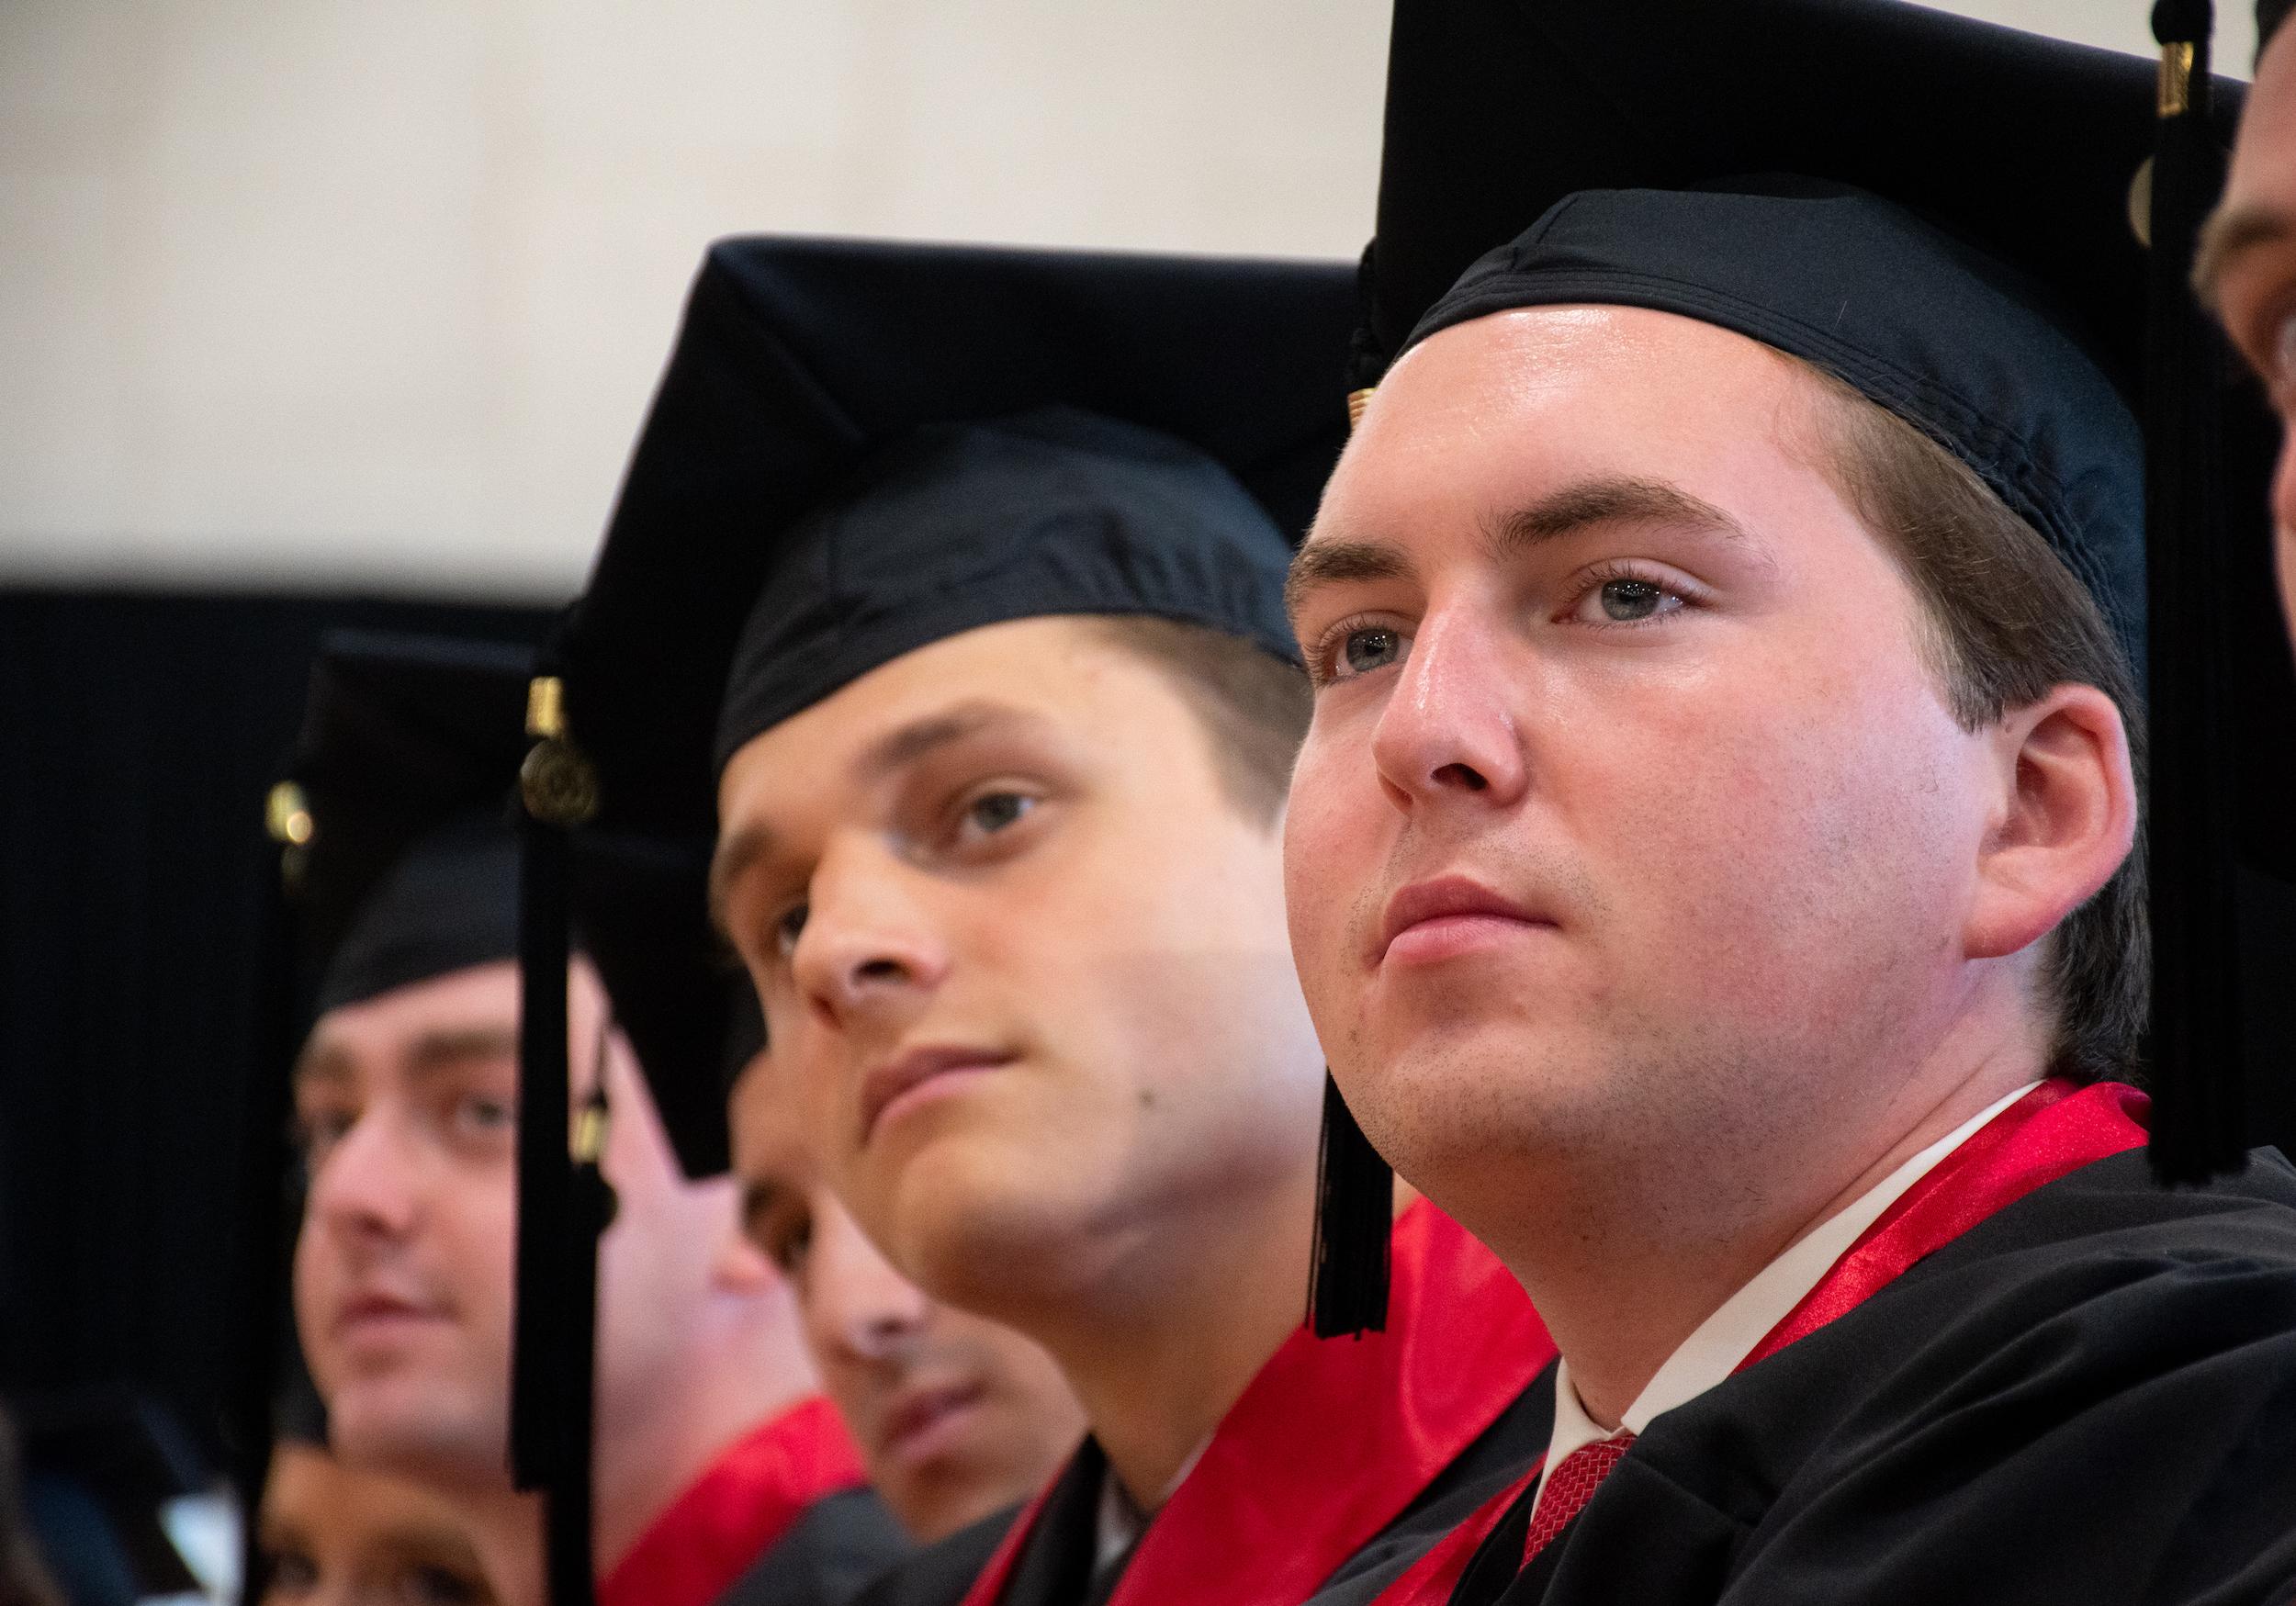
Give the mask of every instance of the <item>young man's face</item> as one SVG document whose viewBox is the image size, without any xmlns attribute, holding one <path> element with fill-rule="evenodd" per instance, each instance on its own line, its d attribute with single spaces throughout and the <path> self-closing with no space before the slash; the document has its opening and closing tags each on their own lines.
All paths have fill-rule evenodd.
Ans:
<svg viewBox="0 0 2296 1606">
<path fill-rule="evenodd" d="M 447 1498 L 418 1484 L 378 1473 L 354 1471 L 318 1446 L 282 1443 L 274 1453 L 260 1514 L 260 1544 L 268 1574 L 261 1606 L 491 1606 L 502 1597 L 487 1577 L 474 1536 Z"/>
<path fill-rule="evenodd" d="M 787 1064 L 808 1146 L 862 1227 L 905 1273 L 941 1297 L 1028 1324 L 1030 1310 L 1067 1308 L 1075 1291 L 1137 1268 L 1191 1218 L 1294 1176 L 1317 1130 L 1321 1061 L 1286 950 L 1277 831 L 1245 815 L 1222 790 L 1206 730 L 1163 673 L 1110 643 L 1091 621 L 1036 619 L 983 628 L 935 643 L 883 666 L 746 745 L 720 783 L 719 915 L 761 994 L 775 1060 Z"/>
<path fill-rule="evenodd" d="M 2265 385 L 2285 432 L 2296 423 L 2296 26 L 2283 25 L 2266 50 L 2245 107 L 2222 206 L 2205 239 L 2200 267 L 2202 288 L 2218 310 L 2232 339 Z M 2291 635 L 2296 636 L 2296 458 L 2284 443 L 2272 498 L 2281 595 Z"/>
<path fill-rule="evenodd" d="M 296 1073 L 296 1100 L 311 1182 L 294 1275 L 298 1329 L 313 1376 L 328 1404 L 335 1444 L 359 1462 L 455 1479 L 501 1477 L 506 1443 L 514 1255 L 518 969 L 507 960 L 456 971 L 331 1011 L 317 1024 Z M 675 1386 L 679 1330 L 708 1297 L 712 1267 L 737 1230 L 731 1181 L 688 1185 L 679 1174 L 620 1034 L 603 1031 L 604 994 L 588 963 L 578 961 L 569 975 L 569 1042 L 605 1046 L 604 1073 L 613 1117 L 603 1168 L 617 1192 L 617 1215 L 601 1250 L 600 1431 L 645 1412 L 654 1393 Z M 573 1072 L 577 1090 L 589 1087 L 597 1070 L 582 1064 Z"/>
<path fill-rule="evenodd" d="M 1519 1231 L 1525 1167 L 1630 1145 L 1648 1162 L 1776 1140 L 1780 1117 L 1808 1125 L 1883 1104 L 1945 1017 L 2000 755 L 1956 724 L 1920 646 L 1918 605 L 1906 579 L 1816 466 L 1808 378 L 1754 342 L 1682 318 L 1629 309 L 1563 308 L 1500 313 L 1444 331 L 1407 354 L 1381 386 L 1334 477 L 1293 579 L 1298 632 L 1319 683 L 1313 724 L 1294 778 L 1287 840 L 1291 934 L 1310 1004 L 1349 1103 L 1401 1171 L 1496 1245 Z M 1707 1200 L 1714 1225 L 1766 1207 L 1751 1177 Z"/>
<path fill-rule="evenodd" d="M 805 1149 L 788 1099 L 762 1056 L 736 1085 L 732 1105 L 734 1166 L 745 1190 L 745 1225 L 752 1240 L 782 1269 L 796 1292 L 807 1337 L 827 1392 L 860 1445 L 872 1484 L 913 1534 L 927 1544 L 1030 1496 L 1050 1480 L 1084 1433 L 1084 1416 L 1060 1371 L 1044 1350 L 1008 1327 L 936 1303 L 888 1265 L 826 1185 Z"/>
</svg>

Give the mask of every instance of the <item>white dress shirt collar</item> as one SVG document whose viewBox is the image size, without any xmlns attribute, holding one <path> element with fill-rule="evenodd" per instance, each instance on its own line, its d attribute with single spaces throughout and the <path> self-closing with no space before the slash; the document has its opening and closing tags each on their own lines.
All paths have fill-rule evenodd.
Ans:
<svg viewBox="0 0 2296 1606">
<path fill-rule="evenodd" d="M 1694 1399 L 1723 1381 L 1802 1300 L 1885 1211 L 1975 1133 L 2039 1084 L 2036 1081 L 2004 1095 L 1901 1164 L 1882 1181 L 1787 1249 L 1720 1306 L 1672 1353 L 1622 1416 L 1622 1428 L 1639 1436 L 1659 1415 Z M 1554 1426 L 1541 1479 L 1574 1450 L 1613 1435 L 1587 1414 L 1563 1360 L 1557 1364 Z"/>
</svg>

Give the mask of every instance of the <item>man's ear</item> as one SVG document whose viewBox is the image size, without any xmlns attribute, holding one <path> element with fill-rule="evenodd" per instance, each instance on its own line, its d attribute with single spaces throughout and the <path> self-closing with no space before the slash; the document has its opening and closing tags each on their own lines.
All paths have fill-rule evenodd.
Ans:
<svg viewBox="0 0 2296 1606">
<path fill-rule="evenodd" d="M 2018 952 L 2046 935 L 2105 884 L 2126 859 L 2134 842 L 2138 808 L 2126 729 L 2112 699 L 2093 686 L 2064 684 L 2034 702 L 2006 713 L 1992 732 L 1999 789 L 1993 825 L 1980 848 L 1977 888 L 1964 928 L 1964 950 L 1970 959 L 1997 958 Z"/>
</svg>

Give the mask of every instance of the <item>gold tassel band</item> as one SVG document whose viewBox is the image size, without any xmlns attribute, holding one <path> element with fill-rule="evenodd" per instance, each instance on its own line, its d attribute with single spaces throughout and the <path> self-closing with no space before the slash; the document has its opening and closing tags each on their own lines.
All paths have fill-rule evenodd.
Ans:
<svg viewBox="0 0 2296 1606">
<path fill-rule="evenodd" d="M 2157 114 L 2162 120 L 2184 115 L 2190 107 L 2190 82 L 2196 57 L 2195 43 L 2172 41 L 2162 45 L 2158 76 Z"/>
</svg>

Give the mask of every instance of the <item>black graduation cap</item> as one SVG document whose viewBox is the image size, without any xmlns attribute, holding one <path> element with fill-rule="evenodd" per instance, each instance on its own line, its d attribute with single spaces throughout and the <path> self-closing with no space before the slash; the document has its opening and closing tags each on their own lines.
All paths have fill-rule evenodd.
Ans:
<svg viewBox="0 0 2296 1606">
<path fill-rule="evenodd" d="M 2223 397 L 2224 431 L 2189 421 L 2196 392 L 2215 407 L 2228 370 L 2184 286 L 2193 230 L 2211 197 L 2208 158 L 2229 140 L 2240 90 L 2207 75 L 2204 6 L 2162 5 L 2164 62 L 2086 49 L 1888 0 L 1399 0 L 1394 20 L 1377 239 L 1366 257 L 1366 321 L 1356 339 L 1355 384 L 1367 387 L 1415 336 L 1502 307 L 1577 300 L 1652 305 L 1736 329 L 1823 367 L 1953 451 L 2050 540 L 2133 646 L 2154 707 L 2148 834 L 2155 963 L 2155 1161 L 2166 1177 L 2191 1180 L 2238 1164 L 2244 1149 L 2234 855 L 2282 875 L 2296 870 L 2285 826 L 2296 696 L 2273 610 L 2263 519 L 2270 437 L 2254 403 Z M 2140 490 L 2135 417 L 2149 423 L 2151 491 Z"/>
<path fill-rule="evenodd" d="M 1066 612 L 1143 612 L 1193 621 L 1291 656 L 1279 590 L 1289 545 L 1303 534 L 1346 429 L 1339 380 L 1355 311 L 1353 275 L 1337 264 L 770 238 L 721 241 L 706 256 L 591 583 L 557 644 L 568 736 L 595 769 L 595 830 L 705 838 L 715 830 L 716 768 L 732 746 L 881 663 L 930 641 L 1000 620 Z M 1358 1135 L 1343 1155 L 1379 1164 Z M 1388 1205 L 1381 1187 L 1378 1252 L 1384 1257 Z"/>
<path fill-rule="evenodd" d="M 306 971 L 321 1011 L 480 962 L 515 957 L 516 846 L 511 812 L 513 783 L 524 748 L 522 727 L 529 651 L 508 646 L 340 630 L 323 637 L 313 666 L 304 724 L 284 782 L 272 793 L 270 824 L 285 852 L 283 870 Z"/>
<path fill-rule="evenodd" d="M 2257 50 L 2260 57 L 2279 28 L 2287 18 L 2296 0 L 2257 0 L 2256 16 Z"/>
</svg>

